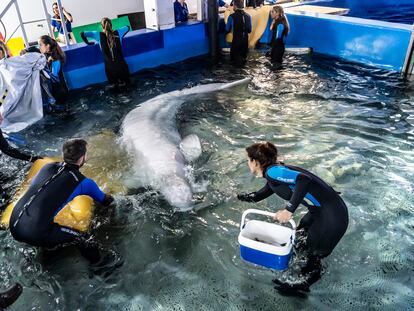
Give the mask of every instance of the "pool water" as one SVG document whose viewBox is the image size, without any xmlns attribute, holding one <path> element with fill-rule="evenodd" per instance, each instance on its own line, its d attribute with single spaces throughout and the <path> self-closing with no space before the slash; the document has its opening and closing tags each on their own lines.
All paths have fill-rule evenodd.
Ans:
<svg viewBox="0 0 414 311">
<path fill-rule="evenodd" d="M 384 6 L 381 2 L 377 3 L 373 1 L 369 2 L 344 0 L 324 0 L 322 1 L 317 1 L 317 5 L 333 7 L 349 8 L 350 10 L 347 16 L 391 22 L 395 23 L 410 24 L 414 24 L 414 2 L 410 4 L 406 0 L 402 4 L 395 0 L 393 4 L 391 1 L 385 2 L 388 4 Z"/>
<path fill-rule="evenodd" d="M 108 191 L 116 193 L 116 207 L 97 211 L 92 234 L 107 247 L 116 250 L 124 260 L 124 265 L 109 275 L 94 276 L 89 273 L 88 264 L 75 249 L 67 249 L 48 257 L 37 249 L 15 242 L 7 231 L 1 232 L 0 288 L 18 280 L 24 287 L 24 293 L 10 310 L 349 310 L 410 310 L 414 304 L 414 281 L 412 277 L 414 264 L 414 187 L 414 87 L 394 73 L 317 55 L 287 55 L 284 69 L 276 72 L 259 50 L 251 54 L 248 66 L 243 69 L 234 69 L 225 62 L 217 66 L 211 66 L 206 58 L 196 58 L 177 64 L 144 71 L 134 76 L 130 90 L 116 93 L 103 84 L 71 93 L 68 113 L 47 117 L 23 133 L 27 141 L 27 148 L 42 154 L 57 155 L 64 140 L 73 137 L 87 137 L 90 145 L 90 160 L 84 170 Z M 252 207 L 272 211 L 284 207 L 284 202 L 275 196 L 254 205 L 237 201 L 236 193 L 258 190 L 265 182 L 250 175 L 243 150 L 250 143 L 269 139 L 277 145 L 286 163 L 301 166 L 317 174 L 341 192 L 349 208 L 350 220 L 348 231 L 332 254 L 324 260 L 324 275 L 306 298 L 283 297 L 273 289 L 271 278 L 296 279 L 299 257 L 294 258 L 291 269 L 285 272 L 275 272 L 246 263 L 240 259 L 237 239 L 242 211 Z M 154 188 L 130 186 L 131 158 L 122 145 L 120 128 L 123 119 L 130 110 L 156 95 L 204 83 L 225 82 L 246 77 L 253 77 L 249 87 L 191 97 L 177 116 L 177 127 L 182 135 L 196 133 L 202 141 L 203 155 L 191 166 L 194 186 L 198 186 L 198 201 L 193 212 L 177 213 Z M 11 192 L 17 188 L 28 168 L 25 164 L 2 156 L 0 160 L 5 187 Z M 294 215 L 297 222 L 306 211 L 302 206 Z"/>
</svg>

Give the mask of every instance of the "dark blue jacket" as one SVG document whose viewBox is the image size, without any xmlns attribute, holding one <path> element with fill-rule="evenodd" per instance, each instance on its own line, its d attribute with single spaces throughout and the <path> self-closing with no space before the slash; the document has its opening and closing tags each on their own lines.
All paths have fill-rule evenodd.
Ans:
<svg viewBox="0 0 414 311">
<path fill-rule="evenodd" d="M 189 11 L 186 3 L 184 1 L 183 5 L 177 0 L 174 3 L 174 7 L 175 21 L 176 23 L 180 22 L 184 22 L 188 21 L 188 17 Z"/>
</svg>

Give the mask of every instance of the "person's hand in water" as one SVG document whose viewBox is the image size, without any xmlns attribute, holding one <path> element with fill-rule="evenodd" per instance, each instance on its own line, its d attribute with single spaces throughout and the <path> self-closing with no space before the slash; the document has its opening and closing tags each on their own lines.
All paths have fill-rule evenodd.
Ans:
<svg viewBox="0 0 414 311">
<path fill-rule="evenodd" d="M 237 199 L 241 201 L 248 202 L 254 202 L 254 193 L 240 193 L 242 194 L 237 194 Z"/>
<path fill-rule="evenodd" d="M 275 220 L 281 223 L 285 223 L 289 221 L 292 217 L 292 213 L 289 211 L 285 209 L 284 209 L 277 212 L 276 213 L 274 217 L 274 221 Z"/>
</svg>

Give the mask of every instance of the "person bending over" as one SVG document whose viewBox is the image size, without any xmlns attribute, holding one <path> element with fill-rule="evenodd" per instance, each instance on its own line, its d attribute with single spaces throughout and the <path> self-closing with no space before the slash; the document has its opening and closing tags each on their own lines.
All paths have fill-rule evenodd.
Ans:
<svg viewBox="0 0 414 311">
<path fill-rule="evenodd" d="M 68 94 L 68 90 L 63 73 L 63 65 L 65 62 L 65 54 L 55 40 L 49 36 L 45 35 L 39 38 L 38 43 L 40 52 L 46 56 L 47 62 L 47 75 L 41 75 L 42 83 L 47 83 L 49 90 L 47 96 L 43 96 L 44 107 L 47 113 L 55 109 L 60 110 L 59 106 L 57 106 L 57 103 L 62 104 L 64 103 Z M 51 98 L 49 94 L 53 95 Z"/>
<path fill-rule="evenodd" d="M 277 5 L 272 8 L 271 12 L 271 16 L 273 20 L 270 29 L 272 32 L 271 46 L 271 50 L 270 55 L 272 63 L 276 65 L 281 66 L 285 50 L 285 39 L 289 33 L 290 29 L 289 23 L 284 13 L 283 7 Z"/>
<path fill-rule="evenodd" d="M 66 227 L 61 226 L 54 222 L 54 218 L 65 205 L 79 195 L 87 195 L 106 207 L 113 201 L 113 197 L 102 192 L 94 181 L 81 174 L 79 170 L 87 160 L 87 142 L 82 139 L 72 139 L 63 144 L 63 156 L 64 162 L 46 164 L 34 178 L 25 194 L 16 204 L 10 219 L 10 230 L 12 235 L 17 241 L 26 243 L 33 246 L 48 248 L 55 248 L 74 244 L 91 264 L 96 264 L 101 260 L 100 245 L 92 241 L 88 235 Z"/>
<path fill-rule="evenodd" d="M 266 184 L 262 189 L 251 193 L 238 195 L 238 200 L 249 202 L 258 202 L 275 193 L 280 197 L 288 201 L 285 208 L 275 213 L 275 220 L 284 223 L 288 222 L 301 203 L 308 208 L 308 212 L 301 220 L 297 230 L 303 230 L 306 235 L 307 263 L 302 269 L 306 281 L 296 284 L 283 283 L 275 278 L 276 288 L 281 292 L 294 294 L 309 291 L 309 286 L 321 278 L 321 259 L 330 255 L 347 230 L 348 222 L 348 210 L 343 200 L 333 188 L 317 176 L 302 168 L 284 164 L 278 161 L 278 152 L 276 147 L 269 142 L 254 144 L 246 148 L 249 168 L 252 173 L 266 179 Z"/>
<path fill-rule="evenodd" d="M 105 71 L 108 81 L 115 86 L 123 86 L 129 83 L 130 75 L 129 69 L 123 55 L 122 46 L 122 41 L 124 37 L 130 30 L 129 26 L 125 26 L 117 30 L 113 31 L 111 20 L 108 18 L 102 18 L 101 25 L 104 32 L 91 31 L 81 32 L 81 36 L 85 43 L 92 45 L 95 43 L 87 41 L 89 37 L 99 43 L 104 59 L 105 67 Z"/>
<path fill-rule="evenodd" d="M 237 66 L 242 66 L 246 63 L 248 51 L 248 35 L 252 30 L 252 26 L 251 19 L 250 15 L 246 14 L 243 9 L 243 0 L 235 0 L 233 3 L 234 13 L 229 16 L 227 21 L 226 28 L 227 33 L 233 32 L 233 38 L 230 51 L 231 61 Z"/>
</svg>

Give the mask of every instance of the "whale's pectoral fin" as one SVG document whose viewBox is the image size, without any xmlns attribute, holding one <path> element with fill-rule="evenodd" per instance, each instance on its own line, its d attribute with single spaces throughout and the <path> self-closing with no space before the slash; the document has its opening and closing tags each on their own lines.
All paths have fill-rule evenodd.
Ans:
<svg viewBox="0 0 414 311">
<path fill-rule="evenodd" d="M 195 160 L 201 155 L 202 151 L 201 143 L 199 138 L 198 136 L 194 134 L 190 134 L 184 138 L 180 144 L 180 149 L 185 158 L 188 162 L 191 162 Z"/>
</svg>

